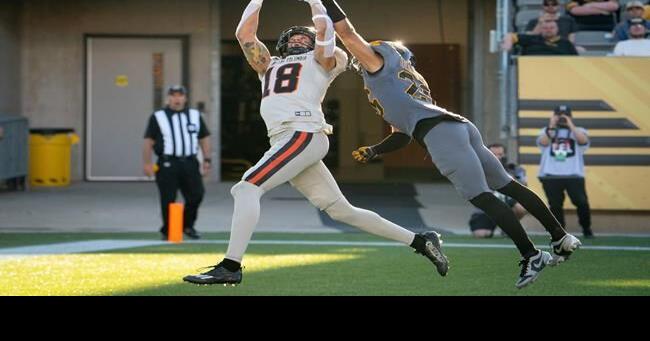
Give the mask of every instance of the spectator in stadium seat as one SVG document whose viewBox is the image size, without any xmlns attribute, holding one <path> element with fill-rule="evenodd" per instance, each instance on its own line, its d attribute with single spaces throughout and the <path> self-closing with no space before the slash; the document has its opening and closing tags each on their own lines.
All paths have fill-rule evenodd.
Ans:
<svg viewBox="0 0 650 341">
<path fill-rule="evenodd" d="M 562 15 L 560 12 L 560 5 L 558 0 L 543 0 L 543 11 L 539 18 L 531 19 L 526 26 L 526 33 L 539 35 L 541 32 L 541 25 L 544 21 L 551 20 L 557 21 L 559 30 L 559 35 L 563 38 L 568 40 L 575 44 L 575 33 L 578 30 L 576 21 L 570 15 Z"/>
<path fill-rule="evenodd" d="M 506 35 L 502 43 L 502 48 L 507 51 L 510 51 L 514 45 L 519 45 L 522 49 L 521 55 L 577 55 L 578 53 L 575 47 L 570 41 L 559 36 L 558 31 L 558 25 L 556 21 L 552 20 L 548 20 L 541 23 L 541 35 L 520 34 L 512 33 Z"/>
<path fill-rule="evenodd" d="M 477 208 L 476 211 L 471 215 L 469 223 L 472 235 L 477 238 L 490 238 L 494 235 L 497 225 L 487 214 Z M 510 175 L 520 183 L 527 186 L 526 171 L 518 165 L 513 163 L 509 163 L 506 154 L 506 150 L 505 146 L 499 143 L 495 143 L 488 146 L 490 150 L 501 162 Z M 512 198 L 504 195 L 494 190 L 494 195 L 511 207 L 516 217 L 520 220 L 528 213 L 522 205 Z"/>
<path fill-rule="evenodd" d="M 591 227 L 591 213 L 585 185 L 584 154 L 590 145 L 586 129 L 582 127 L 576 127 L 572 120 L 571 108 L 565 105 L 560 105 L 555 109 L 548 126 L 542 129 L 537 139 L 537 144 L 541 152 L 541 157 L 538 176 L 549 202 L 550 209 L 562 226 L 566 228 L 563 205 L 566 192 L 577 209 L 578 219 L 585 238 L 593 238 Z"/>
<path fill-rule="evenodd" d="M 630 19 L 643 18 L 644 13 L 644 9 L 643 5 L 641 1 L 632 1 L 626 4 L 626 12 L 627 20 L 622 22 L 617 25 L 614 31 L 614 41 L 623 41 L 629 39 L 628 33 L 630 26 Z M 645 22 L 646 29 L 650 30 L 650 22 Z"/>
<path fill-rule="evenodd" d="M 650 20 L 650 0 L 649 0 L 644 7 L 644 13 L 643 18 L 646 20 Z"/>
<path fill-rule="evenodd" d="M 577 21 L 579 31 L 613 31 L 616 21 L 616 17 L 615 13 L 619 10 L 619 5 L 617 0 L 575 0 L 567 3 L 566 8 L 568 13 Z"/>
<path fill-rule="evenodd" d="M 613 56 L 633 56 L 650 57 L 650 40 L 646 38 L 648 32 L 647 23 L 643 18 L 636 18 L 628 21 L 629 23 L 629 28 L 628 32 L 629 38 L 628 40 L 618 42 L 614 49 Z"/>
</svg>

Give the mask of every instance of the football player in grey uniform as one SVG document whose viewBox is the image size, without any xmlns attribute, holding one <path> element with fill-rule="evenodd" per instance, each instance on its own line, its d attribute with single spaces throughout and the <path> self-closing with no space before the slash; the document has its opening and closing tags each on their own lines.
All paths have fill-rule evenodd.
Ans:
<svg viewBox="0 0 650 341">
<path fill-rule="evenodd" d="M 359 162 L 367 162 L 379 155 L 400 149 L 415 139 L 428 151 L 434 163 L 443 175 L 447 177 L 464 198 L 488 214 L 515 243 L 522 257 L 520 263 L 521 271 L 515 287 L 522 288 L 535 281 L 546 265 L 555 265 L 567 259 L 581 244 L 579 240 L 566 232 L 539 196 L 513 179 L 496 158 L 484 145 L 480 133 L 473 123 L 461 116 L 434 105 L 426 80 L 416 71 L 414 55 L 409 49 L 399 43 L 383 41 L 367 42 L 354 28 L 344 12 L 335 0 L 322 0 L 340 39 L 353 56 L 352 67 L 358 71 L 364 80 L 371 104 L 382 118 L 392 126 L 392 133 L 378 145 L 362 147 L 353 152 L 353 157 Z M 550 234 L 553 254 L 537 249 L 510 208 L 493 194 L 493 189 L 513 198 L 522 204 L 534 217 L 538 219 Z"/>
</svg>

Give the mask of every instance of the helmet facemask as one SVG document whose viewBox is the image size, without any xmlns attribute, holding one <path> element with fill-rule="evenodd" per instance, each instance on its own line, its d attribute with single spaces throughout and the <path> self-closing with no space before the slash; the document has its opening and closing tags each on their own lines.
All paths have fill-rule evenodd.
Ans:
<svg viewBox="0 0 650 341">
<path fill-rule="evenodd" d="M 282 59 L 283 58 L 290 55 L 297 55 L 307 53 L 314 50 L 315 47 L 316 33 L 314 29 L 309 27 L 299 26 L 293 26 L 282 33 L 276 47 L 277 52 L 281 55 Z M 289 40 L 293 35 L 301 34 L 309 37 L 311 41 L 310 45 L 306 46 L 301 46 L 289 47 Z"/>
</svg>

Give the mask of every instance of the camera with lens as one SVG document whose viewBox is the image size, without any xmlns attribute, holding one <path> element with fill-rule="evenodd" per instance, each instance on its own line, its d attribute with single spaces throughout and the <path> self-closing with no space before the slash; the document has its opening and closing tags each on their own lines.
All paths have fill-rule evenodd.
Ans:
<svg viewBox="0 0 650 341">
<path fill-rule="evenodd" d="M 554 115 L 559 116 L 558 120 L 557 122 L 558 126 L 562 126 L 564 127 L 568 126 L 568 123 L 566 118 L 561 116 L 564 115 L 570 117 L 572 116 L 571 109 L 569 106 L 563 105 L 561 105 L 556 107 L 554 111 Z"/>
</svg>

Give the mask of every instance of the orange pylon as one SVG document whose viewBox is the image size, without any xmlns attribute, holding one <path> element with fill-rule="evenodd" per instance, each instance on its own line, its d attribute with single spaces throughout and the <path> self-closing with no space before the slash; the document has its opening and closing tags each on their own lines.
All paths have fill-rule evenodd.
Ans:
<svg viewBox="0 0 650 341">
<path fill-rule="evenodd" d="M 180 203 L 171 203 L 169 204 L 168 241 L 170 242 L 177 243 L 181 243 L 183 240 L 183 224 L 184 204 Z"/>
</svg>

